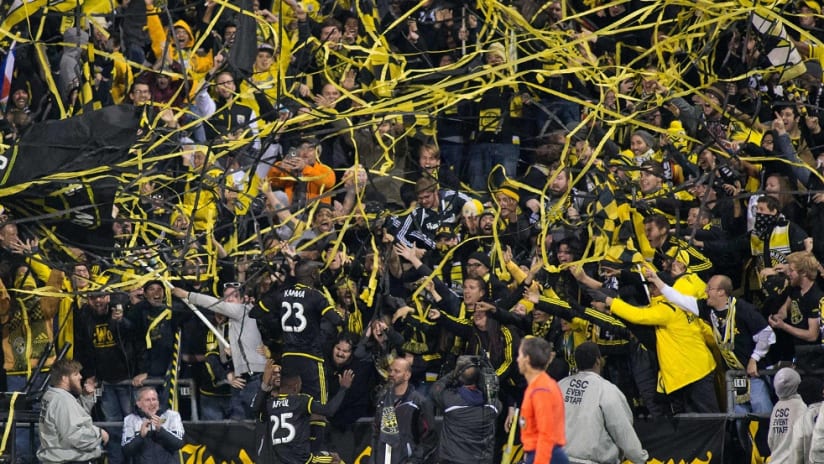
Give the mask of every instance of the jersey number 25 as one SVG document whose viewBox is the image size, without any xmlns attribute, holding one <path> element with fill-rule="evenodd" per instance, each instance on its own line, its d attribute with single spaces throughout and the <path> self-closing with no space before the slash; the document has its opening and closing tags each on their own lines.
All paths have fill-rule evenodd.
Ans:
<svg viewBox="0 0 824 464">
<path fill-rule="evenodd" d="M 272 424 L 271 437 L 273 445 L 277 445 L 289 443 L 295 438 L 296 432 L 295 427 L 286 420 L 290 419 L 293 415 L 293 413 L 281 413 L 280 416 L 276 415 L 271 415 L 270 420 Z M 286 430 L 286 436 L 281 438 L 276 437 L 281 430 Z"/>
</svg>

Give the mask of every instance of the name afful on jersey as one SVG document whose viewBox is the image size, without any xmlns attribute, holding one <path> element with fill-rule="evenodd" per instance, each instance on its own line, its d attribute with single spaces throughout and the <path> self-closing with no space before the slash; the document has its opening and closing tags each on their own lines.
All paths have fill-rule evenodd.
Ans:
<svg viewBox="0 0 824 464">
<path fill-rule="evenodd" d="M 275 399 L 272 405 L 273 408 L 279 408 L 283 407 L 284 408 L 288 408 L 289 406 L 289 399 L 287 398 L 277 398 L 279 399 Z"/>
</svg>

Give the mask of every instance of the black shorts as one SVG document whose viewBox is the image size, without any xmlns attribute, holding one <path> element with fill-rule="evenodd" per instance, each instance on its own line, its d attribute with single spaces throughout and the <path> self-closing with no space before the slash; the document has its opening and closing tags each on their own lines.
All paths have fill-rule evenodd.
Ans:
<svg viewBox="0 0 824 464">
<path fill-rule="evenodd" d="M 328 398 L 324 368 L 323 361 L 313 356 L 299 353 L 283 353 L 281 360 L 282 370 L 290 375 L 299 375 L 301 379 L 301 392 L 309 395 L 322 404 L 326 403 Z"/>
</svg>

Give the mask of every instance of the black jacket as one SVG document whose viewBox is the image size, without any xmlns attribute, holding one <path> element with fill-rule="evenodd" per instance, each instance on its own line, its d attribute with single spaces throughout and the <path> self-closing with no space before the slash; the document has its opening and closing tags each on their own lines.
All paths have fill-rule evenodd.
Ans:
<svg viewBox="0 0 824 464">
<path fill-rule="evenodd" d="M 147 415 L 138 409 L 135 413 L 131 414 L 124 419 L 123 432 L 124 439 L 123 450 L 124 456 L 131 459 L 133 464 L 176 464 L 180 462 L 178 451 L 184 446 L 184 430 L 180 415 L 173 410 L 157 411 L 163 422 L 163 426 L 157 429 L 153 429 L 144 437 L 140 437 L 140 428 Z"/>
<path fill-rule="evenodd" d="M 111 310 L 101 315 L 96 314 L 91 307 L 85 305 L 77 313 L 79 317 L 75 330 L 75 358 L 79 359 L 84 367 L 83 373 L 85 377 L 96 377 L 99 382 L 115 383 L 130 379 L 140 373 L 138 366 L 137 333 L 132 321 L 125 317 L 117 321 L 111 319 Z"/>
<path fill-rule="evenodd" d="M 479 390 L 458 384 L 454 376 L 450 374 L 439 379 L 431 388 L 431 396 L 443 415 L 439 446 L 439 461 L 444 464 L 450 463 L 461 464 L 491 464 L 494 457 L 495 429 L 496 418 L 500 412 L 501 404 L 496 400 L 490 404 L 485 401 L 485 397 Z"/>
<path fill-rule="evenodd" d="M 126 315 L 135 327 L 136 343 L 138 350 L 138 362 L 137 373 L 146 373 L 151 377 L 161 377 L 165 375 L 173 355 L 176 331 L 190 318 L 191 312 L 175 300 L 172 307 L 153 307 L 146 301 L 142 301 L 133 307 Z M 151 348 L 147 344 L 147 340 L 151 341 Z M 152 323 L 158 318 L 156 325 Z M 169 312 L 165 313 L 168 308 Z"/>
<path fill-rule="evenodd" d="M 334 396 L 340 388 L 338 375 L 350 369 L 355 373 L 352 386 L 347 390 L 343 403 L 333 416 L 327 418 L 335 428 L 344 429 L 351 426 L 360 418 L 372 415 L 373 411 L 373 392 L 378 376 L 372 357 L 358 358 L 353 354 L 349 361 L 341 366 L 336 366 L 328 356 L 325 363 L 325 367 L 328 393 L 329 397 Z"/>
<path fill-rule="evenodd" d="M 394 397 L 390 388 L 384 389 L 376 408 L 372 438 L 373 462 L 377 464 L 385 463 L 385 451 L 387 443 L 392 446 L 391 464 L 420 464 L 426 461 L 435 449 L 436 442 L 434 412 L 434 408 L 431 402 L 410 385 L 401 397 Z M 397 427 L 382 427 L 382 420 L 386 414 L 391 417 L 391 413 L 384 414 L 386 408 L 393 408 L 396 420 Z M 398 433 L 392 433 L 395 429 Z"/>
</svg>

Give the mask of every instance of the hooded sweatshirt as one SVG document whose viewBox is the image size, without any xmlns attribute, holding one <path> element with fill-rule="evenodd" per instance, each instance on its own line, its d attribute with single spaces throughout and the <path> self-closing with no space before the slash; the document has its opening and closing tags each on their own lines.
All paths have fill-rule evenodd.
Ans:
<svg viewBox="0 0 824 464">
<path fill-rule="evenodd" d="M 794 462 L 792 458 L 793 428 L 796 420 L 804 414 L 807 408 L 797 391 L 801 379 L 799 374 L 794 369 L 788 368 L 781 368 L 774 378 L 774 387 L 779 400 L 774 407 L 771 414 L 768 435 L 768 442 L 771 452 L 771 462 L 777 464 Z"/>
<path fill-rule="evenodd" d="M 73 88 L 76 88 L 82 78 L 82 53 L 88 43 L 89 39 L 88 33 L 78 28 L 74 27 L 66 30 L 63 39 L 65 43 L 72 44 L 64 47 L 60 60 L 60 73 L 59 77 L 61 97 L 65 101 Z"/>
<path fill-rule="evenodd" d="M 174 23 L 173 28 L 183 28 L 188 34 L 188 39 L 180 48 L 175 40 L 165 52 L 169 59 L 175 62 L 182 61 L 190 76 L 197 80 L 203 78 L 213 65 L 213 55 L 211 50 L 200 52 L 192 49 L 196 43 L 191 27 L 182 19 Z M 152 50 L 157 60 L 163 59 L 167 42 L 167 36 L 166 31 L 161 22 L 159 14 L 148 14 L 147 19 L 147 24 L 152 44 Z M 171 36 L 175 35 L 173 30 Z M 191 87 L 196 88 L 197 84 Z"/>
</svg>

